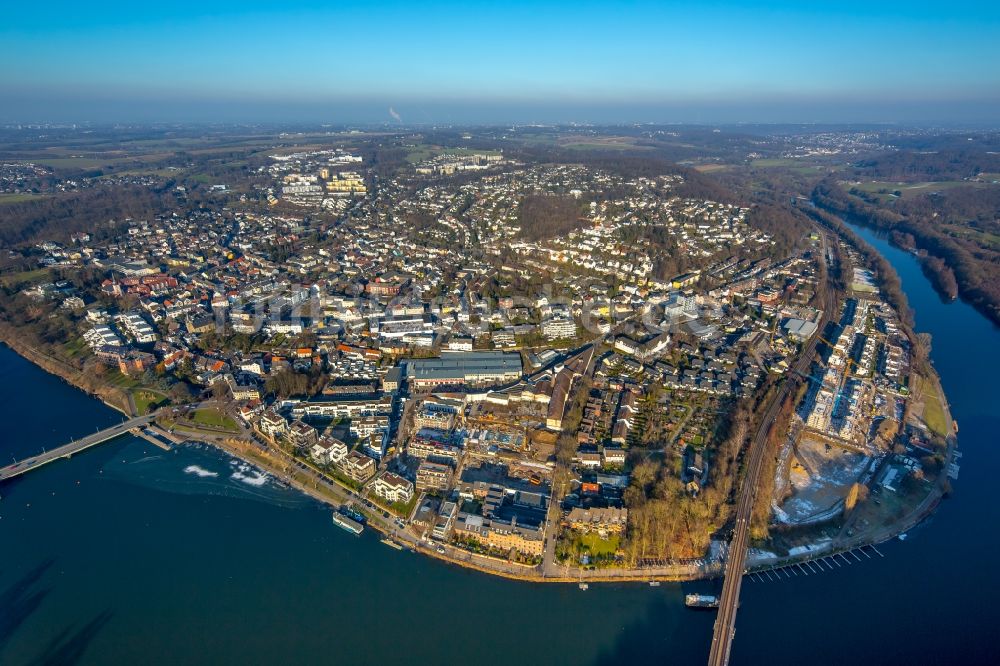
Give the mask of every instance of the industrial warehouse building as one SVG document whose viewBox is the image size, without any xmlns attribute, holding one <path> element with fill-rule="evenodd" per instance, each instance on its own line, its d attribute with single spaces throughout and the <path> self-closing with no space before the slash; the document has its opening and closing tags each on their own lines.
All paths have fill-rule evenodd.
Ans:
<svg viewBox="0 0 1000 666">
<path fill-rule="evenodd" d="M 405 361 L 407 379 L 413 388 L 426 388 L 445 385 L 456 385 L 465 384 L 477 386 L 515 381 L 521 378 L 522 372 L 521 358 L 519 354 L 487 351 L 478 352 L 450 353 L 440 358 L 428 359 L 414 359 Z"/>
</svg>

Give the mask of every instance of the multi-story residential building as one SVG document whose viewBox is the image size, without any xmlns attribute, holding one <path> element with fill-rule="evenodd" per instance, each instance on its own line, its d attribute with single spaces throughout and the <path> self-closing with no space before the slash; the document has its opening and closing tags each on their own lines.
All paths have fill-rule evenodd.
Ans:
<svg viewBox="0 0 1000 666">
<path fill-rule="evenodd" d="M 543 530 L 539 527 L 518 524 L 516 518 L 507 521 L 498 519 L 488 519 L 478 515 L 464 514 L 456 524 L 455 536 L 475 540 L 497 550 L 505 552 L 512 550 L 531 557 L 540 557 L 543 551 L 544 539 Z"/>
<path fill-rule="evenodd" d="M 288 431 L 288 422 L 275 409 L 270 409 L 263 414 L 258 423 L 258 428 L 260 432 L 270 439 L 275 440 L 285 435 Z"/>
<path fill-rule="evenodd" d="M 376 473 L 376 467 L 374 459 L 358 451 L 351 451 L 346 457 L 342 463 L 341 468 L 348 477 L 359 483 L 364 483 L 371 479 Z"/>
<path fill-rule="evenodd" d="M 471 352 L 473 349 L 473 338 L 470 336 L 452 336 L 448 343 L 448 349 L 452 351 L 466 351 Z"/>
<path fill-rule="evenodd" d="M 366 439 L 375 434 L 381 434 L 388 431 L 390 423 L 389 417 L 384 415 L 369 415 L 351 419 L 349 429 L 352 435 L 359 439 Z"/>
<path fill-rule="evenodd" d="M 433 537 L 442 541 L 447 538 L 453 526 L 457 512 L 457 504 L 451 500 L 442 502 L 432 532 Z"/>
<path fill-rule="evenodd" d="M 417 413 L 414 417 L 414 427 L 418 429 L 423 428 L 429 428 L 444 431 L 449 431 L 453 427 L 455 414 L 441 410 L 424 409 Z"/>
<path fill-rule="evenodd" d="M 330 419 L 337 418 L 348 418 L 352 419 L 364 416 L 377 415 L 388 415 L 392 413 L 392 405 L 393 399 L 391 395 L 382 396 L 377 398 L 364 398 L 356 399 L 330 395 L 328 396 L 318 396 L 312 399 L 300 402 L 292 407 L 292 414 L 298 417 L 307 419 L 312 418 Z"/>
<path fill-rule="evenodd" d="M 438 438 L 427 436 L 424 434 L 419 434 L 412 437 L 408 444 L 407 451 L 410 456 L 418 458 L 425 458 L 444 459 L 456 461 L 461 453 L 461 449 L 456 445 Z"/>
<path fill-rule="evenodd" d="M 395 393 L 401 388 L 402 382 L 402 367 L 395 366 L 388 369 L 382 381 L 382 390 L 388 393 Z"/>
<path fill-rule="evenodd" d="M 416 475 L 416 485 L 418 489 L 427 490 L 445 490 L 450 486 L 452 475 L 452 469 L 450 466 L 426 460 L 423 460 L 418 467 Z"/>
<path fill-rule="evenodd" d="M 545 337 L 550 340 L 554 340 L 562 338 L 570 338 L 575 337 L 577 333 L 577 329 L 575 321 L 571 318 L 565 317 L 557 317 L 548 320 L 542 323 L 542 332 Z"/>
<path fill-rule="evenodd" d="M 624 531 L 627 524 L 628 510 L 623 508 L 595 508 L 585 509 L 578 507 L 574 507 L 567 516 L 567 522 L 572 529 L 587 532 L 597 532 L 603 535 L 612 534 L 619 534 Z"/>
<path fill-rule="evenodd" d="M 625 464 L 626 456 L 624 449 L 615 447 L 602 447 L 601 454 L 601 461 L 604 466 L 621 466 Z"/>
<path fill-rule="evenodd" d="M 154 330 L 142 316 L 136 313 L 125 313 L 118 316 L 116 320 L 125 332 L 134 339 L 136 343 L 143 344 L 149 344 L 157 341 L 157 336 Z"/>
<path fill-rule="evenodd" d="M 122 346 L 122 340 L 108 325 L 98 325 L 93 328 L 84 334 L 84 338 L 93 349 L 97 349 L 103 346 L 119 347 Z"/>
<path fill-rule="evenodd" d="M 309 450 L 318 441 L 318 433 L 316 429 L 309 425 L 301 421 L 296 421 L 290 425 L 287 435 L 287 438 L 292 445 L 301 450 Z"/>
<path fill-rule="evenodd" d="M 372 491 L 379 496 L 392 503 L 403 503 L 408 502 L 413 498 L 414 492 L 414 486 L 410 481 L 392 472 L 384 472 L 375 479 L 372 485 Z"/>
<path fill-rule="evenodd" d="M 340 464 L 345 460 L 348 454 L 348 446 L 343 442 L 330 436 L 324 435 L 311 447 L 310 454 L 315 460 L 321 464 Z"/>
</svg>

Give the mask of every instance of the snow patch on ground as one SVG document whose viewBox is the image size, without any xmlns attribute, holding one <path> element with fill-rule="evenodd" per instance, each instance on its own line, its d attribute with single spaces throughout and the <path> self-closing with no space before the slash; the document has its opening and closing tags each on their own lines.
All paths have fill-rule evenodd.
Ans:
<svg viewBox="0 0 1000 666">
<path fill-rule="evenodd" d="M 831 539 L 824 539 L 811 544 L 792 547 L 789 551 L 789 556 L 795 556 L 808 553 L 817 553 L 827 549 L 830 544 Z"/>
<path fill-rule="evenodd" d="M 772 506 L 772 512 L 775 518 L 778 522 L 783 524 L 787 524 L 791 522 L 789 515 L 783 510 L 779 507 L 775 506 Z"/>
</svg>

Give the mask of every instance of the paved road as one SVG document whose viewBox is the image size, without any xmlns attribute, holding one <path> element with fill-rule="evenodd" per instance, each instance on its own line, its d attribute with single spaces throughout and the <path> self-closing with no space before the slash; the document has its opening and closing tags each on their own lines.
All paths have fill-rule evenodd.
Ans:
<svg viewBox="0 0 1000 666">
<path fill-rule="evenodd" d="M 710 666 L 724 666 L 729 660 L 742 581 L 750 539 L 749 533 L 750 523 L 764 461 L 766 457 L 768 435 L 787 397 L 798 384 L 794 377 L 808 374 L 819 338 L 827 323 L 833 315 L 837 300 L 833 289 L 827 288 L 824 295 L 823 316 L 818 325 L 818 330 L 797 360 L 796 364 L 767 407 L 751 442 L 747 457 L 746 471 L 737 504 L 735 524 L 726 562 L 723 587 L 708 662 Z M 825 246 L 827 236 L 823 234 Z"/>
<path fill-rule="evenodd" d="M 100 431 L 38 455 L 7 466 L 0 469 L 0 481 L 15 477 L 55 460 L 66 457 L 95 445 L 105 442 L 127 433 L 133 428 L 147 425 L 154 420 L 153 414 L 130 419 L 122 423 Z"/>
</svg>

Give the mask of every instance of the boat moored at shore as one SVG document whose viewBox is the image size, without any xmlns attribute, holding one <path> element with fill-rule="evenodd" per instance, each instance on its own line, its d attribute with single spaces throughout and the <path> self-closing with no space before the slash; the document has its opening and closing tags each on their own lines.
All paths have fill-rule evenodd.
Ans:
<svg viewBox="0 0 1000 666">
<path fill-rule="evenodd" d="M 687 594 L 685 597 L 685 605 L 690 608 L 699 608 L 714 609 L 719 607 L 719 598 L 713 595 Z"/>
<path fill-rule="evenodd" d="M 352 519 L 337 512 L 333 512 L 332 522 L 339 527 L 356 535 L 359 535 L 364 529 L 363 525 Z"/>
</svg>

